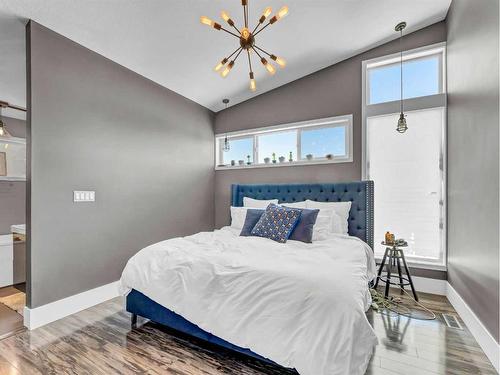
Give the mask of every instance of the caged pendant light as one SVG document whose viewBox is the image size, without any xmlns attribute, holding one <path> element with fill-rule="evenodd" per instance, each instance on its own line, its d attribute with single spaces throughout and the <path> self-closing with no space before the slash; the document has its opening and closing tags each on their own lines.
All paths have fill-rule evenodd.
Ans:
<svg viewBox="0 0 500 375">
<path fill-rule="evenodd" d="M 221 30 L 239 39 L 239 47 L 226 57 L 225 57 L 216 65 L 214 70 L 219 73 L 224 78 L 229 74 L 239 56 L 242 52 L 247 54 L 249 69 L 249 88 L 253 93 L 257 88 L 254 73 L 252 68 L 251 51 L 256 54 L 269 74 L 273 75 L 276 71 L 275 67 L 263 56 L 267 56 L 283 69 L 286 65 L 286 61 L 282 58 L 268 52 L 256 45 L 255 40 L 256 36 L 270 25 L 272 25 L 288 14 L 288 7 L 284 6 L 265 24 L 266 19 L 271 15 L 272 11 L 271 7 L 265 8 L 255 27 L 250 31 L 248 20 L 249 15 L 248 6 L 248 0 L 241 0 L 243 8 L 244 20 L 244 27 L 239 29 L 226 11 L 221 11 L 221 17 L 229 26 L 233 28 L 236 32 L 225 29 L 222 25 L 203 15 L 200 19 L 202 24 L 212 27 L 217 30 Z"/>
<path fill-rule="evenodd" d="M 402 45 L 403 31 L 406 26 L 406 22 L 400 22 L 395 26 L 395 31 L 400 32 L 400 117 L 399 117 L 396 130 L 400 133 L 405 133 L 408 128 L 406 120 L 406 116 L 404 115 L 403 106 L 404 99 L 403 98 L 403 50 Z"/>
<path fill-rule="evenodd" d="M 225 153 L 226 152 L 230 151 L 230 144 L 228 140 L 227 134 L 226 134 L 223 145 L 222 149 Z M 225 106 L 225 108 L 226 110 L 229 102 L 229 99 L 226 98 L 222 100 L 222 101 Z"/>
</svg>

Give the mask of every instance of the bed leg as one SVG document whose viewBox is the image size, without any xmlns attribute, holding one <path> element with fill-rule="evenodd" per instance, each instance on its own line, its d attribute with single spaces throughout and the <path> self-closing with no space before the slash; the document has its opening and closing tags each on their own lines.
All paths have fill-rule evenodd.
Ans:
<svg viewBox="0 0 500 375">
<path fill-rule="evenodd" d="M 137 314 L 132 313 L 131 318 L 131 325 L 132 327 L 136 327 L 137 323 Z"/>
</svg>

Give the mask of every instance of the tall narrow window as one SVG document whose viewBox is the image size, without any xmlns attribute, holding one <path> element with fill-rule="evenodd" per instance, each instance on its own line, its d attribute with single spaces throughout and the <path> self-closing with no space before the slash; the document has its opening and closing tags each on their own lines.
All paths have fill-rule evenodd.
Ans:
<svg viewBox="0 0 500 375">
<path fill-rule="evenodd" d="M 403 238 L 409 243 L 405 253 L 410 262 L 417 266 L 433 268 L 445 267 L 446 253 L 445 230 L 445 202 L 446 198 L 444 153 L 446 117 L 446 97 L 444 79 L 444 65 L 445 53 L 443 44 L 406 52 L 404 56 L 404 106 L 406 110 L 408 129 L 403 135 L 395 130 L 399 113 L 399 89 L 400 81 L 399 68 L 395 69 L 394 60 L 397 56 L 389 56 L 364 62 L 363 134 L 364 177 L 375 181 L 375 234 L 376 242 L 375 254 L 379 257 L 383 254 L 384 248 L 380 243 L 386 231 L 391 231 L 399 238 Z"/>
</svg>

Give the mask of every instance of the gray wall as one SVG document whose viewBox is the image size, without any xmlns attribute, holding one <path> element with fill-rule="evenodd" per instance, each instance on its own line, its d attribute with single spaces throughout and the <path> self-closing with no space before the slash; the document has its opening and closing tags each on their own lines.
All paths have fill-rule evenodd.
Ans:
<svg viewBox="0 0 500 375">
<path fill-rule="evenodd" d="M 447 71 L 448 75 L 448 277 L 451 284 L 473 310 L 494 337 L 499 340 L 499 107 L 499 34 L 499 1 L 489 0 L 478 2 L 466 0 L 453 0 L 447 19 L 448 41 Z"/>
<path fill-rule="evenodd" d="M 0 234 L 7 234 L 11 233 L 10 226 L 14 224 L 21 224 L 25 223 L 26 182 L 22 181 L 0 181 Z M 22 120 L 6 117 L 1 117 L 11 135 L 15 137 L 26 138 L 26 122 Z"/>
<path fill-rule="evenodd" d="M 399 39 L 378 47 L 261 95 L 217 113 L 215 120 L 215 129 L 216 133 L 280 124 L 348 114 L 353 114 L 353 134 L 354 162 L 324 165 L 299 166 L 291 168 L 268 168 L 245 170 L 228 170 L 216 171 L 215 184 L 215 227 L 227 225 L 230 221 L 229 209 L 230 201 L 230 185 L 234 183 L 277 183 L 300 182 L 333 182 L 360 180 L 362 175 L 362 132 L 361 128 L 362 88 L 362 61 L 400 51 Z M 446 26 L 444 22 L 440 22 L 406 36 L 403 42 L 404 49 L 410 49 L 444 41 L 446 40 Z M 419 276 L 446 279 L 446 272 L 415 269 L 414 274 Z"/>
<path fill-rule="evenodd" d="M 213 127 L 213 112 L 33 22 L 27 26 L 28 102 L 29 181 L 28 202 L 31 215 L 28 219 L 29 243 L 28 287 L 30 299 L 28 306 L 32 308 L 118 280 L 127 260 L 141 248 L 167 238 L 213 229 L 214 214 Z M 96 203 L 72 203 L 72 190 L 96 190 Z"/>
</svg>

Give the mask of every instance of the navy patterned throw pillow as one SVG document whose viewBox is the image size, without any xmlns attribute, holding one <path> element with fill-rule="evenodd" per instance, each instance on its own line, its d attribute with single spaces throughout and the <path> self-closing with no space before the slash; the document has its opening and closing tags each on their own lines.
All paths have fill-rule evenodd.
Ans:
<svg viewBox="0 0 500 375">
<path fill-rule="evenodd" d="M 297 224 L 301 215 L 301 210 L 293 208 L 285 207 L 270 203 L 251 232 L 252 235 L 267 238 L 281 243 L 285 243 Z"/>
</svg>

